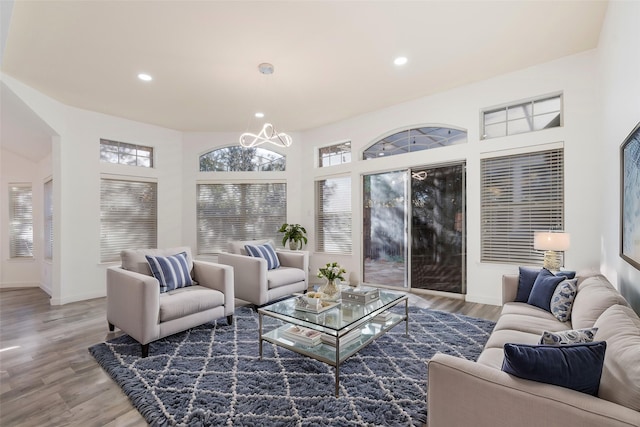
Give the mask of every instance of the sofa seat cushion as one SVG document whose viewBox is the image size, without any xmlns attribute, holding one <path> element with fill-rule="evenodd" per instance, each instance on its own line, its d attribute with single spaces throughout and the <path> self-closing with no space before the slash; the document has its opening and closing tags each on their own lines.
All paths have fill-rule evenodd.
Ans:
<svg viewBox="0 0 640 427">
<path fill-rule="evenodd" d="M 525 303 L 513 302 L 509 302 L 504 304 L 500 315 L 512 314 L 521 315 L 537 318 L 544 319 L 553 320 L 554 316 L 547 311 L 531 305 Z"/>
<path fill-rule="evenodd" d="M 490 348 L 499 348 L 501 351 L 506 343 L 533 344 L 538 344 L 540 340 L 540 334 L 525 332 L 517 330 L 499 330 L 493 332 L 489 338 L 485 346 L 485 349 Z"/>
<path fill-rule="evenodd" d="M 588 278 L 579 283 L 577 294 L 574 300 L 571 316 L 571 321 L 573 329 L 579 329 L 592 327 L 601 314 L 608 308 L 616 304 L 628 306 L 627 302 L 607 280 L 603 275 L 596 275 Z"/>
<path fill-rule="evenodd" d="M 280 266 L 282 267 L 272 270 L 268 270 L 267 275 L 267 281 L 268 289 L 274 289 L 283 286 L 288 285 L 305 280 L 305 272 L 302 270 L 297 268 Z"/>
<path fill-rule="evenodd" d="M 544 311 L 548 315 L 547 317 L 537 316 L 531 316 L 524 314 L 505 314 L 501 315 L 494 328 L 494 331 L 503 330 L 512 330 L 525 332 L 533 334 L 537 334 L 539 339 L 543 331 L 550 331 L 555 332 L 569 329 L 567 322 L 559 322 L 551 313 Z M 541 311 L 545 310 L 539 309 Z"/>
<path fill-rule="evenodd" d="M 504 352 L 503 348 L 485 348 L 478 358 L 477 363 L 486 366 L 499 370 L 501 370 L 503 364 L 504 358 Z"/>
<path fill-rule="evenodd" d="M 595 324 L 598 329 L 594 340 L 606 340 L 608 346 L 605 358 L 603 371 L 598 396 L 603 399 L 640 411 L 640 318 L 629 306 L 615 305 L 608 308 L 598 319 Z"/>
<path fill-rule="evenodd" d="M 160 322 L 164 322 L 183 317 L 224 305 L 224 294 L 218 291 L 198 285 L 181 288 L 161 294 L 159 303 L 160 307 L 159 315 L 160 317 Z"/>
<path fill-rule="evenodd" d="M 130 249 L 121 251 L 121 265 L 123 269 L 135 272 L 149 276 L 153 276 L 152 272 L 145 256 L 154 256 L 165 257 L 175 255 L 182 252 L 186 252 L 188 267 L 192 277 L 193 277 L 193 260 L 190 247 L 174 247 L 176 248 L 156 249 Z"/>
</svg>

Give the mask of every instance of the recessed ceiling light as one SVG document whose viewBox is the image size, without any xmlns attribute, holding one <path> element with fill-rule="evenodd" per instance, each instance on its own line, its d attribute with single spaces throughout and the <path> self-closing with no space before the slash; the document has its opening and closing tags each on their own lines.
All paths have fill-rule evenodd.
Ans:
<svg viewBox="0 0 640 427">
<path fill-rule="evenodd" d="M 394 64 L 398 66 L 404 65 L 406 64 L 408 60 L 407 57 L 401 56 L 396 58 L 395 57 Z"/>
<path fill-rule="evenodd" d="M 139 79 L 145 81 L 150 81 L 154 79 L 148 74 L 144 73 L 143 73 L 139 73 L 138 76 Z"/>
<path fill-rule="evenodd" d="M 262 112 L 256 112 L 254 116 L 257 118 L 262 118 L 266 115 Z"/>
</svg>

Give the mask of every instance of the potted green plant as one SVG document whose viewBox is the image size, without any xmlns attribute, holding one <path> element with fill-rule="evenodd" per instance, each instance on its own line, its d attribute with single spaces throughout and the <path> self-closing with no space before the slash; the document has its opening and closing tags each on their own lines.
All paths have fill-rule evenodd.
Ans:
<svg viewBox="0 0 640 427">
<path fill-rule="evenodd" d="M 290 250 L 297 250 L 302 248 L 302 245 L 307 243 L 306 229 L 299 224 L 290 224 L 284 223 L 278 231 L 284 233 L 282 241 L 283 246 L 285 246 L 288 241 Z"/>
</svg>

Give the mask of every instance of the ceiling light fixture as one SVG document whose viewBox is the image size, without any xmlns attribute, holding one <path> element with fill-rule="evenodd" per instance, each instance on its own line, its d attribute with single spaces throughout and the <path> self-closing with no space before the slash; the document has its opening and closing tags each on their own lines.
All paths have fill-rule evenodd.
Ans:
<svg viewBox="0 0 640 427">
<path fill-rule="evenodd" d="M 246 132 L 241 135 L 239 139 L 240 145 L 247 148 L 255 147 L 267 142 L 280 147 L 285 148 L 291 146 L 293 142 L 291 136 L 285 133 L 280 133 L 276 131 L 274 126 L 270 123 L 264 123 L 261 131 L 257 134 Z M 269 63 L 262 63 L 257 66 L 259 71 L 262 75 L 269 75 L 274 73 L 274 66 Z M 256 113 L 255 117 L 260 118 L 264 117 L 264 113 Z"/>
<path fill-rule="evenodd" d="M 253 115 L 257 118 L 264 118 L 265 114 L 262 112 L 257 112 Z"/>
<path fill-rule="evenodd" d="M 394 63 L 396 66 L 400 66 L 404 65 L 408 62 L 408 58 L 403 56 L 401 56 L 396 58 L 395 57 Z"/>
<path fill-rule="evenodd" d="M 141 80 L 146 81 L 151 81 L 154 79 L 149 74 L 143 73 L 139 73 L 137 77 Z"/>
</svg>

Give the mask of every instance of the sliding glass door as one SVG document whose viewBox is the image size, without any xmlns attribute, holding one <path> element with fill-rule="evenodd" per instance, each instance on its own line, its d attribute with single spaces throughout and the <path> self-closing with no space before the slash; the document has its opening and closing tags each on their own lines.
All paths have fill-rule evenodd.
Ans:
<svg viewBox="0 0 640 427">
<path fill-rule="evenodd" d="M 425 289 L 464 294 L 466 290 L 465 258 L 466 254 L 465 212 L 465 165 L 461 163 L 446 166 L 428 167 L 366 175 L 363 180 L 363 281 L 367 283 L 407 288 Z"/>
<path fill-rule="evenodd" d="M 465 257 L 466 253 L 465 222 L 465 168 L 463 163 L 445 166 L 411 170 L 411 178 L 411 287 L 415 289 L 425 289 L 463 294 L 466 292 Z"/>
<path fill-rule="evenodd" d="M 368 283 L 402 287 L 407 287 L 407 274 L 406 263 L 408 250 L 407 241 L 407 171 L 395 171 L 377 174 L 365 175 L 363 182 L 363 265 L 363 282 Z"/>
</svg>

